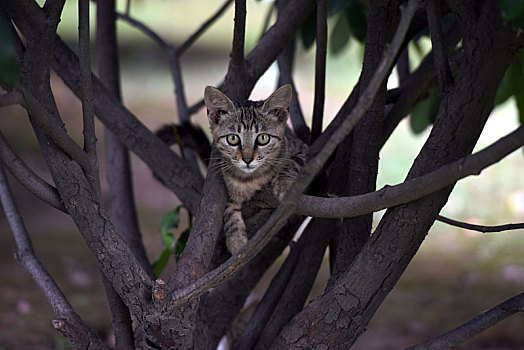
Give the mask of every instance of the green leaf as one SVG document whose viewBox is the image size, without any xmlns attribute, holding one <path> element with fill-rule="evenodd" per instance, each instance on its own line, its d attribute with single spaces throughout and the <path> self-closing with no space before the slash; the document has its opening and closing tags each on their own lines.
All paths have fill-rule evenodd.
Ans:
<svg viewBox="0 0 524 350">
<path fill-rule="evenodd" d="M 178 239 L 174 248 L 174 253 L 176 261 L 178 261 L 185 248 L 191 229 L 191 227 L 189 227 L 181 233 Z"/>
<path fill-rule="evenodd" d="M 522 54 L 510 65 L 503 78 L 497 92 L 495 103 L 497 105 L 502 103 L 512 96 L 515 96 L 516 105 L 519 112 L 519 120 L 521 124 L 524 124 L 524 84 L 522 83 L 524 80 L 524 53 L 520 53 Z"/>
<path fill-rule="evenodd" d="M 362 43 L 365 41 L 367 30 L 367 17 L 362 6 L 359 2 L 353 2 L 355 3 L 344 12 L 347 18 L 347 22 L 349 23 L 350 30 L 353 35 L 358 41 Z"/>
<path fill-rule="evenodd" d="M 19 83 L 21 75 L 19 66 L 16 58 L 12 35 L 8 21 L 0 12 L 0 84 L 5 90 L 15 86 Z"/>
<path fill-rule="evenodd" d="M 300 31 L 299 34 L 303 47 L 307 50 L 311 48 L 316 39 L 316 12 L 313 12 L 304 22 Z"/>
<path fill-rule="evenodd" d="M 524 14 L 524 1 L 520 0 L 500 0 L 500 7 L 502 11 L 503 19 L 507 21 L 522 21 Z"/>
<path fill-rule="evenodd" d="M 173 228 L 178 228 L 180 221 L 180 208 L 183 206 L 177 206 L 175 209 L 165 214 L 163 217 L 162 223 L 160 228 L 160 232 L 162 240 L 167 249 L 173 249 L 174 238 L 172 234 L 167 231 Z"/>
<path fill-rule="evenodd" d="M 170 249 L 166 248 L 159 256 L 155 261 L 153 264 L 153 272 L 155 276 L 155 278 L 158 278 L 164 269 L 168 262 L 171 255 L 171 253 Z"/>
<path fill-rule="evenodd" d="M 330 43 L 330 49 L 333 54 L 337 54 L 349 43 L 350 35 L 350 30 L 348 22 L 346 17 L 344 14 L 340 14 L 338 17 L 334 27 L 331 33 L 330 38 L 329 45 Z"/>
<path fill-rule="evenodd" d="M 417 104 L 411 112 L 410 117 L 410 124 L 412 131 L 416 134 L 423 132 L 426 128 L 428 126 L 434 122 L 436 118 L 440 104 L 441 98 L 438 93 L 438 89 L 431 89 L 428 97 Z"/>
</svg>

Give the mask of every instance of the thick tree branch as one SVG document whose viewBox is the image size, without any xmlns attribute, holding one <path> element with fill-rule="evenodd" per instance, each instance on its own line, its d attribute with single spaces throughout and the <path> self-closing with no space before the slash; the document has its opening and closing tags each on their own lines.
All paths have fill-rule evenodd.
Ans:
<svg viewBox="0 0 524 350">
<path fill-rule="evenodd" d="M 62 203 L 56 188 L 41 178 L 21 159 L 18 156 L 12 149 L 4 135 L 0 131 L 0 159 L 9 172 L 23 185 L 31 192 L 41 200 L 59 210 L 65 212 L 65 209 Z"/>
<path fill-rule="evenodd" d="M 446 349 L 451 348 L 471 338 L 481 332 L 497 324 L 497 323 L 518 312 L 524 312 L 524 293 L 521 293 L 484 312 L 462 325 L 438 337 L 415 346 L 411 347 L 406 350 L 427 350 Z"/>
<path fill-rule="evenodd" d="M 418 0 L 411 0 L 403 10 L 403 15 L 397 31 L 391 44 L 386 51 L 384 59 L 366 89 L 361 95 L 359 101 L 352 112 L 335 133 L 319 154 L 304 166 L 301 173 L 279 206 L 273 213 L 269 220 L 260 228 L 252 239 L 235 255 L 216 269 L 200 278 L 187 287 L 177 290 L 171 295 L 172 307 L 185 304 L 191 300 L 200 296 L 208 290 L 222 283 L 230 278 L 262 249 L 276 232 L 282 228 L 288 218 L 296 208 L 298 198 L 310 183 L 316 174 L 320 170 L 339 144 L 348 134 L 372 103 L 374 95 L 389 71 L 403 40 L 411 19 L 416 8 Z"/>
<path fill-rule="evenodd" d="M 485 168 L 499 161 L 512 152 L 518 149 L 524 145 L 524 126 L 520 126 L 516 130 L 475 154 L 466 156 L 427 174 L 408 180 L 401 184 L 393 186 L 388 185 L 377 191 L 351 197 L 329 198 L 317 197 L 302 195 L 295 211 L 303 215 L 331 218 L 357 216 L 410 202 L 428 195 L 444 188 L 469 175 L 478 175 Z"/>
<path fill-rule="evenodd" d="M 512 230 L 524 229 L 524 223 L 508 224 L 492 226 L 488 226 L 472 224 L 459 221 L 455 220 L 439 215 L 436 220 L 445 223 L 449 225 L 458 227 L 470 230 L 477 231 L 484 233 L 493 232 L 498 232 Z"/>
<path fill-rule="evenodd" d="M 313 111 L 311 137 L 311 142 L 315 141 L 317 137 L 321 134 L 322 130 L 324 109 L 325 95 L 326 65 L 327 43 L 327 0 L 317 0 L 317 8 L 316 13 L 317 17 L 316 32 L 316 45 L 315 68 L 315 94 Z"/>
<path fill-rule="evenodd" d="M 453 78 L 447 56 L 447 51 L 441 23 L 441 15 L 439 5 L 437 4 L 437 0 L 429 0 L 427 6 L 427 16 L 433 50 L 433 53 L 440 90 L 442 94 L 448 93 L 453 85 Z"/>
<path fill-rule="evenodd" d="M 31 275 L 33 279 L 39 286 L 55 313 L 58 320 L 53 321 L 56 329 L 62 332 L 71 344 L 79 348 L 92 349 L 106 349 L 94 330 L 85 324 L 75 312 L 70 304 L 56 283 L 42 265 L 34 253 L 31 240 L 28 234 L 24 223 L 14 200 L 4 171 L 2 165 L 0 165 L 0 199 L 6 216 L 14 236 L 18 250 L 16 257 L 19 262 Z M 75 332 L 67 331 L 73 328 Z"/>
</svg>

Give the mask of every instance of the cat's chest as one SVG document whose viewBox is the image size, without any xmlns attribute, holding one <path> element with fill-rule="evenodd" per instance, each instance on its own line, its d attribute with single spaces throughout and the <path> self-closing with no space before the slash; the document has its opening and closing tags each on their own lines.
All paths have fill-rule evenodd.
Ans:
<svg viewBox="0 0 524 350">
<path fill-rule="evenodd" d="M 231 177 L 226 178 L 226 183 L 228 191 L 230 197 L 234 202 L 241 203 L 247 201 L 252 198 L 254 194 L 270 181 L 272 177 L 270 173 L 253 179 L 248 180 Z"/>
</svg>

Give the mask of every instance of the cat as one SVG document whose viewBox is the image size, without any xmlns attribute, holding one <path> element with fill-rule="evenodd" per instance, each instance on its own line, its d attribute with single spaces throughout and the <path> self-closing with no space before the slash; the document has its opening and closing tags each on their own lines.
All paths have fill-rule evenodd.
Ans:
<svg viewBox="0 0 524 350">
<path fill-rule="evenodd" d="M 308 158 L 308 147 L 287 126 L 292 89 L 289 84 L 279 88 L 264 101 L 256 101 L 234 102 L 216 88 L 209 86 L 205 88 L 204 96 L 209 122 L 213 137 L 213 141 L 220 155 L 217 162 L 227 187 L 228 199 L 224 213 L 224 229 L 228 250 L 235 255 L 247 242 L 245 225 L 241 214 L 242 204 L 251 199 L 264 185 L 271 185 L 274 196 L 281 201 Z"/>
</svg>

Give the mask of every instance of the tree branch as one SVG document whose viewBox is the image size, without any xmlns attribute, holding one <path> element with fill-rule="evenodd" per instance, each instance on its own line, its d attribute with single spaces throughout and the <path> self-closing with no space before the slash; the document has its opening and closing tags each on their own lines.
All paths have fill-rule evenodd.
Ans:
<svg viewBox="0 0 524 350">
<path fill-rule="evenodd" d="M 75 312 L 70 304 L 56 283 L 41 264 L 33 250 L 32 243 L 26 229 L 25 225 L 14 200 L 2 165 L 0 163 L 0 199 L 6 216 L 14 236 L 18 250 L 16 257 L 19 262 L 31 275 L 33 279 L 39 286 L 55 313 L 58 320 L 53 322 L 56 328 L 69 340 L 71 344 L 79 348 L 100 349 L 106 349 L 94 330 L 85 324 Z M 70 328 L 75 328 L 76 332 L 68 332 Z"/>
<path fill-rule="evenodd" d="M 512 230 L 524 229 L 524 223 L 509 224 L 490 226 L 479 225 L 462 222 L 455 220 L 440 215 L 437 217 L 437 221 L 445 223 L 449 225 L 458 227 L 470 230 L 477 231 L 484 233 L 497 232 Z"/>
<path fill-rule="evenodd" d="M 317 137 L 321 134 L 322 130 L 325 96 L 326 63 L 327 45 L 327 0 L 317 0 L 317 9 L 316 13 L 317 17 L 316 32 L 316 45 L 315 68 L 315 94 L 313 111 L 311 137 L 311 142 L 315 141 Z"/>
<path fill-rule="evenodd" d="M 520 126 L 516 130 L 475 154 L 466 156 L 449 164 L 443 166 L 434 171 L 406 181 L 401 184 L 393 186 L 388 185 L 377 191 L 351 197 L 329 198 L 314 197 L 303 195 L 298 203 L 296 212 L 303 215 L 331 218 L 357 216 L 410 202 L 428 195 L 446 187 L 454 183 L 461 178 L 471 175 L 478 175 L 485 168 L 497 162 L 524 144 L 524 126 Z"/>
<path fill-rule="evenodd" d="M 440 9 L 437 3 L 437 0 L 429 0 L 427 4 L 427 16 L 433 51 L 433 55 L 440 89 L 442 94 L 445 94 L 449 92 L 453 85 L 453 77 L 447 57 L 447 50 L 445 46 L 445 41 L 443 34 Z"/>
<path fill-rule="evenodd" d="M 388 72 L 401 45 L 417 4 L 418 0 L 411 0 L 404 9 L 402 18 L 394 38 L 391 44 L 386 51 L 384 59 L 366 89 L 361 95 L 359 101 L 352 112 L 335 133 L 319 154 L 304 166 L 301 173 L 279 206 L 273 213 L 269 220 L 259 229 L 255 235 L 237 254 L 213 271 L 203 276 L 188 286 L 171 293 L 172 307 L 183 305 L 230 278 L 262 249 L 275 233 L 282 228 L 288 218 L 294 211 L 299 195 L 305 190 L 316 174 L 320 170 L 339 144 L 355 125 L 372 103 L 375 94 Z"/>
<path fill-rule="evenodd" d="M 117 13 L 116 15 L 118 19 L 124 20 L 124 21 L 138 29 L 153 40 L 159 44 L 162 48 L 167 49 L 174 46 L 167 42 L 148 26 L 142 22 L 133 18 L 127 13 Z"/>
<path fill-rule="evenodd" d="M 235 9 L 233 41 L 232 49 L 231 53 L 230 68 L 237 68 L 241 67 L 244 63 L 245 28 L 246 24 L 246 0 L 235 0 Z"/>
<path fill-rule="evenodd" d="M 56 123 L 52 122 L 48 116 L 48 112 L 29 90 L 25 85 L 20 85 L 20 88 L 23 93 L 26 102 L 24 105 L 30 115 L 54 142 L 73 159 L 87 172 L 92 164 L 88 156 L 76 142 L 70 137 L 62 126 L 58 126 Z"/>
<path fill-rule="evenodd" d="M 489 310 L 484 312 L 462 325 L 438 337 L 407 349 L 408 350 L 427 350 L 446 349 L 451 348 L 459 344 L 485 330 L 495 325 L 506 318 L 518 312 L 524 312 L 524 293 L 521 293 L 513 297 L 494 307 Z"/>
<path fill-rule="evenodd" d="M 48 183 L 40 177 L 21 159 L 18 156 L 12 149 L 4 135 L 0 131 L 0 159 L 9 172 L 23 185 L 31 192 L 41 200 L 55 208 L 61 211 L 66 212 L 65 208 L 58 193 L 56 188 Z"/>
<path fill-rule="evenodd" d="M 207 20 L 189 37 L 181 44 L 178 46 L 177 51 L 180 56 L 183 53 L 208 29 L 225 11 L 234 0 L 226 0 L 222 6 Z"/>
</svg>

